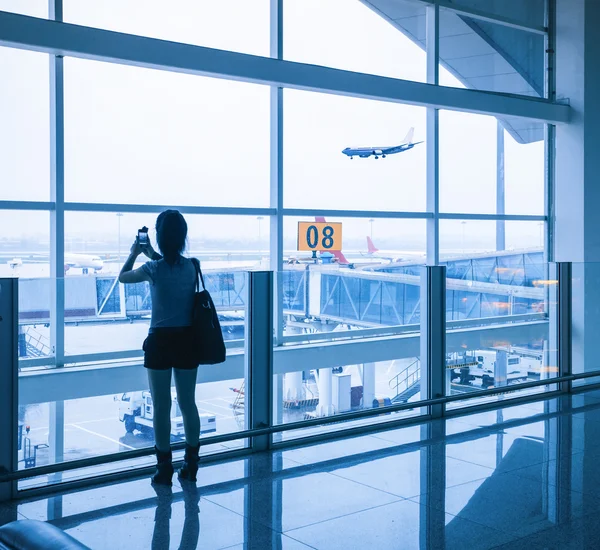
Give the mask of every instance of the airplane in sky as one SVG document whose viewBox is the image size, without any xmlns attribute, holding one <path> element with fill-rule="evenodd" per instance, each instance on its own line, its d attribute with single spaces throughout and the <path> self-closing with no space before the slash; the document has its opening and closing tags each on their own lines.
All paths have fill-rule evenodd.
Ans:
<svg viewBox="0 0 600 550">
<path fill-rule="evenodd" d="M 399 153 L 412 149 L 414 146 L 424 142 L 413 142 L 414 132 L 414 127 L 411 128 L 401 144 L 393 146 L 375 147 L 348 147 L 341 151 L 352 159 L 355 156 L 362 158 L 367 158 L 373 155 L 377 160 L 380 156 L 384 158 L 388 155 Z"/>
</svg>

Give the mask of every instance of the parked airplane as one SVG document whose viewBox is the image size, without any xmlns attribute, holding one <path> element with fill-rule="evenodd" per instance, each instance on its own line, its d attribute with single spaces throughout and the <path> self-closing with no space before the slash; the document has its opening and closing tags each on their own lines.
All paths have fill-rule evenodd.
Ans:
<svg viewBox="0 0 600 550">
<path fill-rule="evenodd" d="M 84 274 L 87 274 L 89 269 L 93 269 L 95 273 L 102 270 L 104 266 L 104 260 L 102 260 L 100 256 L 74 253 L 65 253 L 64 260 L 64 268 L 65 272 L 72 268 L 81 268 Z M 7 262 L 10 267 L 14 269 L 23 265 L 23 259 L 18 256 Z M 39 259 L 39 257 L 34 259 L 26 259 L 27 263 L 39 264 L 42 263 L 47 264 L 49 259 Z"/>
<path fill-rule="evenodd" d="M 101 271 L 104 265 L 104 261 L 98 256 L 73 253 L 65 253 L 65 272 L 72 268 L 81 268 L 84 274 L 87 274 L 88 269 L 94 269 L 95 273 Z"/>
<path fill-rule="evenodd" d="M 381 250 L 377 248 L 370 236 L 366 236 L 367 244 L 367 255 L 373 258 L 384 260 L 387 260 L 393 263 L 408 260 L 415 260 L 415 258 L 421 257 L 424 255 L 415 252 L 395 250 Z"/>
<path fill-rule="evenodd" d="M 419 142 L 413 143 L 414 132 L 414 128 L 411 128 L 401 144 L 393 146 L 375 147 L 348 147 L 341 151 L 352 159 L 355 155 L 361 158 L 367 158 L 373 155 L 377 160 L 380 156 L 384 158 L 388 155 L 399 153 L 412 149 L 414 146 L 423 142 Z"/>
</svg>

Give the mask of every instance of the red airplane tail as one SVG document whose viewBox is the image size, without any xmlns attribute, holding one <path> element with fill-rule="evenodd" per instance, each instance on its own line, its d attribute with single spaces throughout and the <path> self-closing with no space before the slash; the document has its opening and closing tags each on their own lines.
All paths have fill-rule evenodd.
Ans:
<svg viewBox="0 0 600 550">
<path fill-rule="evenodd" d="M 366 237 L 367 241 L 368 249 L 368 254 L 373 254 L 378 252 L 379 250 L 374 244 L 370 236 L 368 236 Z"/>
<path fill-rule="evenodd" d="M 350 263 L 341 251 L 326 251 L 330 253 L 338 260 L 338 264 L 343 265 L 350 265 Z M 315 222 L 320 223 L 326 223 L 325 217 L 319 216 L 315 216 Z M 321 250 L 318 252 L 325 252 L 325 250 Z"/>
</svg>

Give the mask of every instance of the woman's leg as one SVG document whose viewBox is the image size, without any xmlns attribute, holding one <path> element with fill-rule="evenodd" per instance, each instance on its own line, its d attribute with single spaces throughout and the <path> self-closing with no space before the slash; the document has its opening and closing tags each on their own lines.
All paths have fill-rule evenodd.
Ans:
<svg viewBox="0 0 600 550">
<path fill-rule="evenodd" d="M 147 369 L 150 388 L 154 409 L 153 424 L 155 435 L 155 443 L 158 450 L 164 453 L 170 451 L 170 442 L 171 422 L 170 418 L 171 406 L 171 369 L 159 370 Z"/>
<path fill-rule="evenodd" d="M 198 411 L 195 400 L 195 395 L 197 375 L 197 368 L 191 369 L 180 369 L 174 368 L 174 376 L 177 393 L 178 402 L 182 412 L 186 439 L 186 443 L 191 447 L 195 447 L 199 444 L 200 428 L 200 423 Z"/>
</svg>

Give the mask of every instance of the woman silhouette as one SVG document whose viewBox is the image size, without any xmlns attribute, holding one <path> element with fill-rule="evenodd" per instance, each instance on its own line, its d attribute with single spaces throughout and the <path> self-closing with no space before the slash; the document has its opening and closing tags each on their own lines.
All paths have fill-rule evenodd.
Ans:
<svg viewBox="0 0 600 550">
<path fill-rule="evenodd" d="M 156 222 L 156 235 L 158 247 L 162 255 L 155 252 L 150 243 L 142 246 L 137 237 L 131 248 L 130 254 L 119 275 L 119 281 L 125 285 L 147 281 L 151 285 L 152 311 L 149 333 L 143 345 L 145 366 L 147 370 L 154 411 L 153 421 L 158 469 L 152 479 L 153 483 L 172 485 L 173 470 L 170 443 L 171 421 L 171 371 L 174 376 L 178 402 L 182 412 L 186 442 L 184 463 L 179 473 L 180 479 L 196 481 L 199 458 L 199 443 L 200 421 L 195 399 L 195 393 L 198 365 L 193 356 L 192 310 L 197 274 L 196 268 L 190 259 L 183 256 L 187 239 L 187 224 L 181 213 L 175 210 L 166 210 L 159 215 Z M 144 253 L 150 260 L 138 269 L 132 270 L 137 258 Z"/>
</svg>

